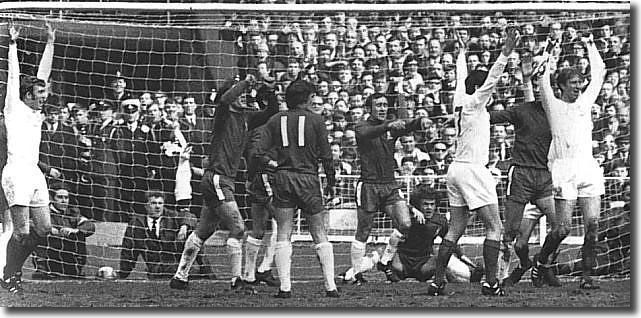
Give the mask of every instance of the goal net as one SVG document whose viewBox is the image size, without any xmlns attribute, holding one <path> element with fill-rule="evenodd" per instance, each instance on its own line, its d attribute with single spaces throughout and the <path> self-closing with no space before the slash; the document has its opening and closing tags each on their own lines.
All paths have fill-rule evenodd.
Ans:
<svg viewBox="0 0 641 318">
<path fill-rule="evenodd" d="M 276 92 L 281 100 L 286 87 L 295 77 L 313 80 L 324 100 L 324 114 L 339 167 L 337 197 L 326 198 L 330 216 L 330 238 L 335 242 L 336 266 L 341 269 L 349 267 L 349 245 L 356 228 L 355 194 L 359 171 L 353 125 L 367 109 L 362 105 L 368 95 L 383 90 L 397 101 L 394 108 L 404 102 L 410 117 L 427 116 L 434 122 L 428 130 L 415 132 L 409 146 L 399 140 L 397 154 L 399 180 L 405 197 L 418 186 L 432 186 L 440 195 L 436 210 L 447 215 L 449 209 L 445 187 L 445 169 L 427 158 L 438 158 L 439 146 L 450 147 L 447 117 L 451 116 L 456 45 L 451 36 L 456 29 L 466 38 L 469 69 L 491 65 L 499 54 L 506 27 L 516 25 L 522 36 L 517 55 L 512 57 L 493 94 L 492 109 L 508 108 L 523 101 L 518 63 L 523 52 L 540 55 L 548 37 L 562 42 L 557 68 L 574 67 L 589 75 L 589 62 L 579 36 L 592 33 L 607 66 L 607 79 L 592 112 L 594 124 L 594 156 L 602 162 L 607 181 L 600 217 L 598 274 L 629 274 L 629 160 L 630 94 L 629 67 L 631 43 L 629 2 L 492 2 L 481 4 L 475 2 L 376 4 L 291 4 L 169 3 L 4 2 L 0 7 L 0 83 L 6 84 L 9 23 L 19 26 L 18 52 L 22 74 L 35 74 L 46 42 L 45 21 L 50 21 L 56 31 L 54 60 L 43 130 L 41 161 L 61 172 L 59 179 L 47 175 L 50 184 L 62 178 L 71 191 L 70 207 L 96 223 L 96 233 L 86 238 L 86 261 L 82 273 L 94 276 L 100 266 L 119 268 L 123 237 L 134 214 L 144 212 L 144 190 L 152 188 L 164 191 L 166 207 L 200 214 L 201 197 L 196 169 L 185 169 L 179 155 L 187 143 L 192 147 L 190 166 L 201 169 L 206 155 L 219 92 L 226 80 L 264 72 L 275 81 Z M 508 125 L 492 129 L 492 145 L 497 148 L 491 167 L 497 174 L 500 209 L 503 214 L 509 149 L 514 137 L 513 127 Z M 556 257 L 561 274 L 581 273 L 574 263 L 579 260 L 583 234 L 582 216 L 573 214 L 571 232 Z M 203 257 L 212 264 L 220 278 L 229 272 L 224 257 L 224 231 L 219 231 L 207 242 Z M 33 258 L 39 262 L 73 264 L 77 258 L 59 256 L 81 254 L 77 242 L 70 239 L 64 246 L 53 246 Z M 461 242 L 472 259 L 482 263 L 483 224 L 473 217 Z M 251 229 L 248 197 L 245 186 L 247 168 L 243 161 L 236 182 L 236 200 Z M 391 219 L 379 214 L 370 238 L 371 243 L 385 243 L 392 228 Z M 124 133 L 132 98 L 138 100 L 140 135 Z M 304 215 L 296 214 L 294 239 L 304 245 L 311 240 Z M 544 217 L 537 222 L 529 243 L 541 246 L 549 227 Z M 303 274 L 306 260 L 314 255 L 294 255 L 293 267 Z M 145 277 L 145 267 L 139 258 L 132 277 Z M 192 190 L 177 197 L 176 184 L 185 185 L 185 179 Z M 104 123 L 104 113 L 112 105 L 114 122 Z M 194 125 L 185 123 L 192 113 L 198 118 Z M 4 104 L 5 90 L 0 90 L 0 103 Z"/>
</svg>

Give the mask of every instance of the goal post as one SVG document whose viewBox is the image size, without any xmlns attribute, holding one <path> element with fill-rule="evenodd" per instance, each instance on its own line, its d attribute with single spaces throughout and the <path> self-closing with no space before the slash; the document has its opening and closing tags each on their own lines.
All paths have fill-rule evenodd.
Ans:
<svg viewBox="0 0 641 318">
<path fill-rule="evenodd" d="M 360 38 L 362 32 L 371 38 L 384 33 L 386 41 L 399 36 L 402 47 L 398 56 L 388 42 L 383 50 L 390 87 L 392 77 L 402 77 L 404 69 L 394 63 L 402 63 L 413 48 L 414 39 L 419 37 L 437 38 L 442 45 L 439 60 L 428 66 L 442 78 L 448 67 L 445 56 L 454 57 L 450 32 L 455 28 L 468 30 L 470 40 L 477 44 L 481 35 L 487 34 L 492 48 L 471 50 L 482 61 L 484 51 L 494 54 L 500 46 L 500 31 L 510 23 L 522 28 L 532 24 L 539 45 L 545 41 L 554 22 L 560 22 L 566 31 L 589 31 L 599 38 L 605 26 L 626 45 L 630 45 L 630 1 L 581 1 L 568 2 L 541 1 L 487 2 L 452 1 L 447 3 L 351 4 L 262 4 L 149 2 L 58 2 L 32 1 L 0 3 L 0 86 L 5 87 L 7 74 L 8 26 L 11 22 L 21 28 L 18 49 L 22 72 L 34 75 L 46 41 L 45 21 L 50 21 L 56 30 L 55 53 L 49 103 L 65 109 L 59 117 L 61 125 L 70 127 L 63 137 L 46 139 L 47 149 L 59 149 L 46 158 L 59 157 L 72 163 L 60 166 L 66 181 L 73 186 L 72 205 L 99 224 L 97 233 L 88 239 L 88 259 L 83 273 L 94 275 L 99 267 L 106 265 L 118 268 L 122 238 L 127 224 L 121 216 L 129 212 L 106 208 L 105 201 L 118 208 L 128 200 L 122 196 L 119 170 L 107 173 L 94 169 L 107 163 L 103 158 L 77 150 L 85 125 L 74 118 L 79 103 L 90 110 L 90 121 L 99 121 L 98 104 L 109 98 L 116 73 L 125 80 L 126 92 L 142 100 L 150 100 L 146 108 L 157 104 L 167 117 L 166 99 L 179 104 L 178 113 L 185 111 L 184 99 L 192 96 L 198 105 L 197 114 L 206 118 L 206 110 L 215 108 L 213 96 L 225 81 L 240 73 L 239 61 L 259 54 L 249 49 L 252 34 L 259 34 L 261 45 L 266 44 L 274 63 L 268 65 L 282 93 L 288 78 L 288 62 L 294 57 L 299 63 L 298 72 L 306 71 L 305 66 L 314 65 L 316 72 L 326 74 L 316 82 L 321 87 L 324 80 L 327 91 L 324 100 L 334 112 L 344 97 L 348 108 L 353 108 L 359 94 L 364 100 L 365 89 L 341 97 L 338 64 L 350 65 L 359 55 L 348 44 L 348 34 L 356 31 L 365 63 L 369 56 L 366 50 L 368 42 Z M 622 242 L 630 221 L 624 210 L 624 183 L 630 181 L 629 177 L 607 177 L 608 188 L 603 200 L 601 217 L 603 242 L 611 245 L 611 250 L 598 251 L 605 261 L 619 264 L 602 273 L 625 273 L 625 263 L 630 261 L 629 250 Z M 352 158 L 350 174 L 339 173 L 339 200 L 330 205 L 330 239 L 346 248 L 335 248 L 338 269 L 349 265 L 349 243 L 354 237 L 356 217 L 354 197 L 359 163 Z M 566 265 L 578 257 L 583 235 L 581 215 L 574 213 L 569 237 L 565 240 L 558 261 Z M 420 173 L 415 176 L 399 177 L 406 198 L 416 185 L 430 180 L 437 183 L 441 198 L 438 204 L 439 212 L 448 214 L 448 206 L 443 175 L 430 176 Z M 470 248 L 473 261 L 480 261 L 484 230 L 482 223 L 474 217 L 460 242 Z M 174 181 L 176 175 L 162 173 L 177 167 L 178 158 L 159 152 L 160 166 L 146 167 L 154 183 L 163 186 Z M 220 230 L 207 244 L 204 255 L 212 260 L 220 277 L 229 272 L 226 263 L 221 260 L 225 252 L 219 245 L 224 242 L 225 232 Z M 327 33 L 336 33 L 339 51 L 332 67 L 320 66 L 322 39 Z M 248 196 L 245 190 L 246 167 L 242 165 L 236 183 L 236 197 L 243 215 L 250 225 Z M 391 220 L 381 214 L 376 220 L 370 243 L 385 243 L 392 227 Z M 296 214 L 293 239 L 305 245 L 312 240 L 303 214 Z M 542 218 L 530 240 L 533 245 L 541 245 L 550 226 Z M 197 141 L 187 141 L 206 150 L 210 130 L 199 128 Z M 606 161 L 610 160 L 612 142 L 597 139 L 599 149 Z M 411 97 L 415 112 L 420 108 L 428 108 L 417 87 Z M 166 143 L 180 145 L 177 140 L 159 134 L 153 149 L 165 149 Z M 502 214 L 507 180 L 504 175 L 497 182 Z M 430 153 L 427 136 L 431 132 L 424 131 L 416 141 L 419 149 Z M 626 74 L 618 64 L 607 69 L 621 81 Z M 341 150 L 355 152 L 354 146 L 341 141 Z M 616 100 L 617 109 L 629 107 L 629 101 Z M 175 207 L 174 192 L 167 191 L 168 203 Z M 134 272 L 144 278 L 144 265 L 138 265 Z M 199 162 L 207 155 L 202 151 L 192 156 Z M 94 145 L 105 136 L 89 135 Z M 193 177 L 194 198 L 198 195 L 197 178 Z M 0 90 L 0 106 L 4 106 L 5 90 Z M 198 204 L 193 200 L 190 211 L 198 213 Z M 270 35 L 276 35 L 276 47 L 269 43 Z M 110 181 L 106 185 L 97 180 L 106 175 Z M 442 106 L 447 104 L 447 94 L 442 94 Z M 605 139 L 606 126 L 597 135 Z M 436 139 L 440 139 L 443 127 L 438 127 Z M 569 63 L 578 64 L 578 58 L 568 58 Z M 426 73 L 420 86 L 428 86 Z M 314 36 L 310 40 L 305 33 L 309 30 Z M 513 132 L 508 128 L 508 139 L 513 138 Z M 299 43 L 304 53 L 295 51 Z M 347 126 L 354 125 L 347 116 Z M 149 114 L 144 120 L 154 121 Z M 622 237 L 608 236 L 616 232 Z M 295 254 L 293 268 L 298 265 Z M 116 152 L 123 149 L 105 149 Z"/>
</svg>

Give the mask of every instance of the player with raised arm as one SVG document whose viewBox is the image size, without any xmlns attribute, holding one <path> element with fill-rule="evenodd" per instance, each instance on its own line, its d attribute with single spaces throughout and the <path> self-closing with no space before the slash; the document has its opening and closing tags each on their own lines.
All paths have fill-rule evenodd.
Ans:
<svg viewBox="0 0 641 318">
<path fill-rule="evenodd" d="M 481 293 L 485 295 L 500 296 L 506 295 L 496 277 L 501 231 L 502 226 L 498 208 L 495 180 L 486 166 L 489 156 L 490 128 L 490 116 L 486 107 L 499 76 L 503 73 L 507 60 L 518 40 L 518 34 L 515 29 L 509 28 L 502 52 L 488 73 L 476 70 L 468 76 L 465 54 L 465 43 L 456 35 L 460 49 L 457 60 L 457 81 L 453 104 L 455 108 L 455 123 L 457 130 L 457 137 L 455 158 L 448 170 L 447 179 L 447 187 L 450 206 L 450 229 L 439 247 L 436 271 L 434 281 L 428 286 L 428 295 L 443 295 L 446 282 L 446 267 L 459 239 L 465 231 L 471 211 L 476 213 L 484 222 L 486 230 L 486 238 L 483 245 L 483 253 L 485 272 L 485 280 L 482 284 Z"/>
<path fill-rule="evenodd" d="M 277 240 L 275 248 L 275 262 L 279 273 L 280 287 L 276 298 L 291 298 L 291 283 L 290 274 L 292 249 L 291 240 L 294 213 L 297 207 L 301 209 L 309 223 L 310 232 L 319 261 L 322 269 L 327 297 L 339 297 L 334 278 L 334 260 L 333 247 L 327 238 L 329 214 L 324 205 L 318 175 L 320 161 L 327 178 L 327 189 L 330 190 L 335 184 L 335 172 L 325 124 L 321 116 L 313 112 L 314 104 L 315 88 L 312 83 L 302 80 L 295 80 L 286 89 L 286 99 L 289 110 L 281 112 L 271 118 L 265 126 L 263 149 L 272 151 L 263 153 L 260 157 L 260 161 L 263 165 L 275 168 L 274 181 L 274 198 L 275 216 L 277 223 Z"/>
<path fill-rule="evenodd" d="M 434 189 L 426 187 L 419 187 L 410 194 L 410 209 L 415 211 L 410 228 L 404 240 L 397 244 L 397 249 L 389 264 L 391 275 L 386 275 L 389 281 L 396 282 L 410 278 L 415 278 L 424 283 L 433 276 L 436 262 L 433 253 L 434 240 L 438 237 L 443 238 L 448 230 L 447 220 L 444 215 L 435 212 L 436 208 L 437 193 Z M 456 256 L 451 258 L 448 264 L 446 274 L 449 281 L 472 282 L 479 282 L 483 274 L 483 268 L 474 263 L 464 254 L 458 245 L 454 252 Z M 365 256 L 360 263 L 360 271 L 365 272 L 374 268 L 380 258 L 380 252 L 374 251 L 371 256 Z M 354 271 L 351 267 L 343 275 L 343 280 L 347 281 L 353 279 Z"/>
<path fill-rule="evenodd" d="M 365 282 L 360 269 L 360 261 L 366 253 L 366 242 L 372 229 L 376 212 L 383 211 L 391 218 L 395 227 L 391 235 L 389 244 L 381 258 L 381 263 L 377 266 L 389 276 L 392 272 L 389 263 L 396 251 L 397 246 L 411 226 L 411 218 L 409 209 L 400 192 L 401 184 L 397 182 L 394 173 L 398 168 L 394 155 L 396 142 L 399 137 L 415 130 L 423 129 L 428 126 L 429 118 L 418 118 L 413 120 L 401 119 L 388 120 L 388 113 L 390 97 L 382 93 L 375 93 L 366 99 L 366 105 L 369 109 L 371 116 L 367 119 L 356 124 L 355 130 L 358 150 L 361 161 L 361 176 L 356 188 L 357 216 L 357 228 L 354 240 L 351 245 L 351 264 L 355 271 L 355 284 L 360 285 Z"/>
<path fill-rule="evenodd" d="M 570 224 L 560 224 L 556 216 L 553 196 L 551 175 L 547 167 L 547 155 L 552 137 L 547 119 L 541 103 L 535 101 L 531 78 L 533 71 L 532 55 L 525 51 L 522 57 L 522 66 L 523 82 L 525 89 L 525 103 L 505 110 L 490 112 L 490 124 L 509 123 L 515 126 L 515 140 L 512 152 L 511 165 L 508 172 L 507 199 L 505 203 L 505 217 L 502 255 L 499 259 L 499 267 L 508 270 L 511 247 L 517 237 L 521 236 L 514 247 L 515 252 L 520 260 L 520 266 L 514 269 L 510 275 L 503 281 L 506 286 L 512 285 L 518 282 L 522 276 L 532 265 L 529 259 L 528 239 L 530 233 L 520 233 L 520 227 L 525 207 L 528 202 L 532 202 L 547 218 L 551 225 L 552 229 L 537 257 L 545 260 L 558 249 L 561 242 L 568 234 Z M 532 273 L 532 283 L 539 288 L 544 283 L 553 286 L 562 286 L 552 271 L 539 272 L 536 266 Z"/>
<path fill-rule="evenodd" d="M 21 282 L 22 268 L 27 258 L 51 231 L 51 223 L 49 207 L 49 194 L 45 178 L 38 166 L 42 122 L 44 117 L 41 112 L 49 93 L 48 81 L 51 72 L 54 52 L 55 32 L 47 21 L 46 25 L 48 38 L 38 69 L 36 77 L 30 76 L 21 77 L 16 41 L 19 36 L 19 30 L 13 25 L 9 25 L 8 76 L 4 111 L 7 139 L 7 161 L 2 174 L 2 186 L 5 193 L 13 225 L 13 232 L 7 246 L 6 261 L 3 277 L 0 285 L 11 293 L 22 293 L 23 289 Z M 34 224 L 30 228 L 30 220 Z"/>
<path fill-rule="evenodd" d="M 573 68 L 560 69 L 555 81 L 561 91 L 560 99 L 556 98 L 550 82 L 551 68 L 551 58 L 539 82 L 542 104 L 549 122 L 552 134 L 552 140 L 548 156 L 548 165 L 552 178 L 557 215 L 561 224 L 571 224 L 571 217 L 577 202 L 583 218 L 585 232 L 583 247 L 583 270 L 580 289 L 599 289 L 591 277 L 595 264 L 595 247 L 597 240 L 598 221 L 602 196 L 605 192 L 603 173 L 592 154 L 592 131 L 591 108 L 597 98 L 604 81 L 606 68 L 591 35 L 581 39 L 587 48 L 590 67 L 591 80 L 583 92 L 583 77 L 579 71 Z M 535 266 L 540 271 L 547 271 L 548 260 L 539 257 Z"/>
<path fill-rule="evenodd" d="M 245 230 L 244 223 L 234 196 L 234 181 L 247 141 L 248 131 L 265 123 L 277 110 L 272 103 L 260 112 L 248 105 L 246 93 L 255 85 L 255 77 L 249 73 L 244 80 L 234 83 L 220 98 L 219 105 L 216 109 L 208 163 L 201 181 L 201 189 L 203 193 L 203 206 L 197 228 L 186 240 L 182 256 L 176 273 L 170 282 L 170 287 L 176 289 L 187 289 L 189 271 L 204 241 L 212 235 L 218 225 L 230 231 L 226 244 L 226 249 L 229 257 L 232 274 L 231 285 L 232 289 L 241 289 L 248 286 L 241 277 L 242 273 L 242 241 Z M 225 86 L 229 87 L 232 82 L 228 81 Z"/>
<path fill-rule="evenodd" d="M 256 284 L 263 282 L 270 286 L 279 286 L 279 281 L 272 275 L 271 268 L 274 258 L 274 247 L 276 240 L 276 224 L 273 218 L 273 168 L 260 165 L 258 155 L 262 153 L 262 142 L 265 131 L 264 125 L 256 128 L 249 133 L 249 139 L 245 156 L 247 164 L 247 175 L 248 183 L 247 190 L 251 204 L 252 229 L 247 237 L 245 247 L 245 266 L 243 278 L 246 282 Z M 273 89 L 265 87 L 270 91 L 258 96 L 265 96 L 268 103 L 275 103 L 274 107 L 278 108 L 278 101 Z M 257 271 L 256 264 L 258 253 L 263 244 L 265 248 L 265 254 Z M 266 232 L 266 225 L 271 221 L 272 227 L 271 233 Z"/>
</svg>

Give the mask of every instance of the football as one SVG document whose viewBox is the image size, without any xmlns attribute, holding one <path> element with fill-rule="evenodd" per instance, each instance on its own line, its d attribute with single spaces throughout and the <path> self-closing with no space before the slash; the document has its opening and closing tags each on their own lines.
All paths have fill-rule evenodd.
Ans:
<svg viewBox="0 0 641 318">
<path fill-rule="evenodd" d="M 109 280 L 113 280 L 117 278 L 116 272 L 115 271 L 112 267 L 108 266 L 103 266 L 98 269 L 97 277 Z"/>
</svg>

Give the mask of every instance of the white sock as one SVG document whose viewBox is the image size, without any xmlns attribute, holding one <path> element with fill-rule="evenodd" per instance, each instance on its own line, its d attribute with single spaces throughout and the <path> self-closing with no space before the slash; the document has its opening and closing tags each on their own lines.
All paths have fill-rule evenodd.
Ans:
<svg viewBox="0 0 641 318">
<path fill-rule="evenodd" d="M 235 277 L 241 277 L 242 271 L 242 245 L 241 241 L 235 238 L 228 238 L 226 244 L 226 248 L 230 263 L 231 269 L 232 279 Z"/>
<path fill-rule="evenodd" d="M 372 270 L 380 258 L 378 252 L 374 251 L 372 256 L 366 256 L 361 259 L 359 271 L 363 273 Z"/>
<path fill-rule="evenodd" d="M 276 266 L 278 270 L 278 274 L 280 282 L 280 291 L 291 291 L 291 282 L 290 275 L 291 263 L 291 259 L 292 249 L 291 242 L 287 241 L 278 241 L 275 245 L 275 260 Z"/>
<path fill-rule="evenodd" d="M 345 281 L 349 281 L 355 279 L 354 274 L 354 270 L 351 266 L 345 273 L 345 277 L 344 278 Z"/>
<path fill-rule="evenodd" d="M 380 259 L 380 262 L 385 265 L 387 265 L 392 259 L 397 250 L 398 245 L 401 240 L 403 236 L 402 232 L 401 234 L 397 229 L 394 229 L 390 236 L 388 243 Z"/>
<path fill-rule="evenodd" d="M 364 256 L 366 251 L 366 243 L 358 241 L 359 240 L 353 240 L 351 246 L 351 251 L 350 251 L 352 267 L 354 271 L 354 275 L 360 272 L 360 266 L 361 260 Z"/>
<path fill-rule="evenodd" d="M 186 282 L 188 279 L 190 269 L 198 254 L 202 246 L 203 242 L 196 234 L 196 232 L 192 232 L 185 242 L 184 250 L 183 251 L 175 277 Z"/>
<path fill-rule="evenodd" d="M 327 291 L 336 290 L 336 287 L 334 277 L 334 260 L 333 247 L 330 242 L 324 242 L 316 245 L 315 248 L 318 256 L 325 280 L 325 286 Z"/>
<path fill-rule="evenodd" d="M 277 228 L 276 221 L 272 219 L 272 232 L 265 232 L 263 239 L 263 244 L 265 247 L 265 253 L 262 261 L 259 267 L 258 271 L 262 273 L 271 270 L 274 260 L 274 247 L 276 243 L 277 233 Z"/>
<path fill-rule="evenodd" d="M 256 261 L 259 250 L 261 246 L 262 241 L 255 238 L 250 235 L 247 236 L 245 247 L 245 264 L 244 279 L 249 282 L 255 281 L 255 273 Z"/>
</svg>

